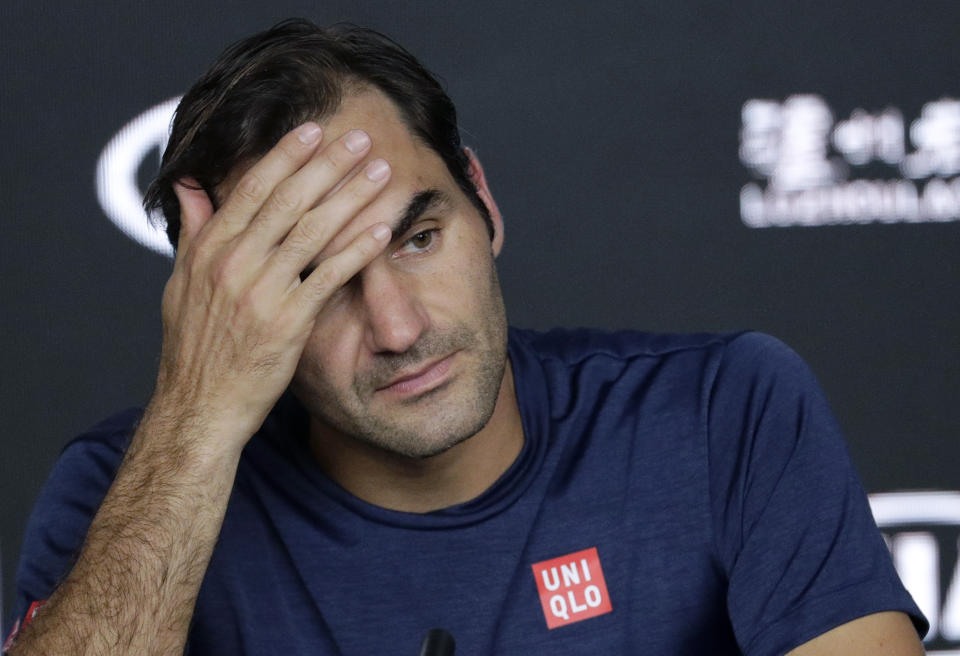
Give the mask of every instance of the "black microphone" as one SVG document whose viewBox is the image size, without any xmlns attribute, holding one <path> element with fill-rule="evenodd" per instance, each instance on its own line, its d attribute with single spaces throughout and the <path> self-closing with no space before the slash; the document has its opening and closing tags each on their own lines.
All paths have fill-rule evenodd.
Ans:
<svg viewBox="0 0 960 656">
<path fill-rule="evenodd" d="M 421 647 L 419 656 L 454 656 L 455 648 L 455 642 L 453 636 L 446 630 L 439 628 L 435 628 L 428 631 L 423 640 Z"/>
</svg>

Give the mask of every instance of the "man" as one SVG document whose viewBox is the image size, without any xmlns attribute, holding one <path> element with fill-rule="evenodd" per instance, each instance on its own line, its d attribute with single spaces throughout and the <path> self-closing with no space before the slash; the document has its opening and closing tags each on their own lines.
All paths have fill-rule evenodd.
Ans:
<svg viewBox="0 0 960 656">
<path fill-rule="evenodd" d="M 210 653 L 411 654 L 428 628 L 442 625 L 455 636 L 458 654 L 919 654 L 924 621 L 897 579 L 826 405 L 805 366 L 779 342 L 760 335 L 655 336 L 633 333 L 508 331 L 494 263 L 503 243 L 503 222 L 476 157 L 461 146 L 453 106 L 437 84 L 407 53 L 380 35 L 355 28 L 322 29 L 294 20 L 232 46 L 181 102 L 160 174 L 148 194 L 148 205 L 162 207 L 178 254 L 163 299 L 164 340 L 156 388 L 145 412 L 121 414 L 71 443 L 58 463 L 31 519 L 18 578 L 18 615 L 29 619 L 9 648 L 10 654 L 145 654 Z"/>
</svg>

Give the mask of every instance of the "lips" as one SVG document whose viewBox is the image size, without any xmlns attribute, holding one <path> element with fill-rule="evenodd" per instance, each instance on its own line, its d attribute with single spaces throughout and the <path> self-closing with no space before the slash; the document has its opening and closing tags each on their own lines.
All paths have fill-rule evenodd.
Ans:
<svg viewBox="0 0 960 656">
<path fill-rule="evenodd" d="M 409 396 L 422 393 L 439 386 L 447 379 L 455 353 L 449 355 L 442 359 L 429 364 L 416 371 L 398 377 L 386 385 L 377 389 L 378 393 L 383 392 L 401 396 Z"/>
</svg>

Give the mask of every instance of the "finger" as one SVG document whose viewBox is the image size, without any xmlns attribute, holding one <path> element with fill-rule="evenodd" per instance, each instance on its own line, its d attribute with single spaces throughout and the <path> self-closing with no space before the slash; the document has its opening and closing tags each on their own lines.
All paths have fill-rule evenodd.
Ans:
<svg viewBox="0 0 960 656">
<path fill-rule="evenodd" d="M 210 227 L 221 239 L 230 239 L 246 229 L 263 205 L 273 194 L 278 185 L 299 170 L 312 156 L 321 140 L 322 130 L 315 122 L 307 122 L 287 134 L 264 156 L 244 173 L 231 191 Z"/>
<path fill-rule="evenodd" d="M 256 242 L 259 247 L 259 255 L 263 257 L 279 243 L 302 217 L 333 189 L 347 179 L 370 149 L 371 143 L 369 136 L 363 130 L 351 130 L 326 146 L 298 171 L 278 185 L 250 226 L 248 238 Z"/>
<path fill-rule="evenodd" d="M 367 164 L 361 173 L 355 176 L 339 191 L 313 210 L 304 215 L 270 257 L 263 274 L 264 282 L 276 289 L 283 289 L 305 269 L 341 230 L 348 223 L 362 210 L 373 201 L 390 179 L 391 168 L 384 159 L 376 159 Z"/>
<path fill-rule="evenodd" d="M 377 223 L 361 233 L 342 251 L 323 261 L 291 294 L 293 302 L 302 313 L 302 317 L 305 322 L 312 321 L 327 300 L 335 292 L 379 255 L 390 242 L 391 230 L 385 223 Z"/>
<path fill-rule="evenodd" d="M 213 207 L 209 198 L 198 182 L 192 178 L 184 178 L 174 183 L 173 189 L 180 205 L 180 227 L 177 246 L 178 252 L 184 252 L 191 241 L 213 214 Z"/>
</svg>

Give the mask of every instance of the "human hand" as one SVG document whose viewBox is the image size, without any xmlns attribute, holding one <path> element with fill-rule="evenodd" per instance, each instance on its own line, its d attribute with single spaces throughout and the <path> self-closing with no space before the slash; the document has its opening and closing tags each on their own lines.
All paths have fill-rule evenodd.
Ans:
<svg viewBox="0 0 960 656">
<path fill-rule="evenodd" d="M 239 451 L 259 426 L 291 380 L 319 311 L 334 292 L 384 250 L 392 231 L 381 222 L 367 228 L 339 252 L 328 255 L 302 282 L 300 275 L 350 220 L 375 198 L 390 178 L 390 168 L 384 160 L 373 160 L 352 177 L 347 177 L 370 150 L 370 138 L 360 130 L 351 131 L 319 150 L 321 128 L 308 122 L 283 137 L 276 146 L 242 176 L 216 213 L 206 193 L 188 180 L 175 185 L 182 221 L 174 270 L 166 286 L 162 301 L 163 343 L 156 392 L 150 406 L 161 405 L 160 413 L 201 426 L 219 444 L 226 441 Z"/>
</svg>

